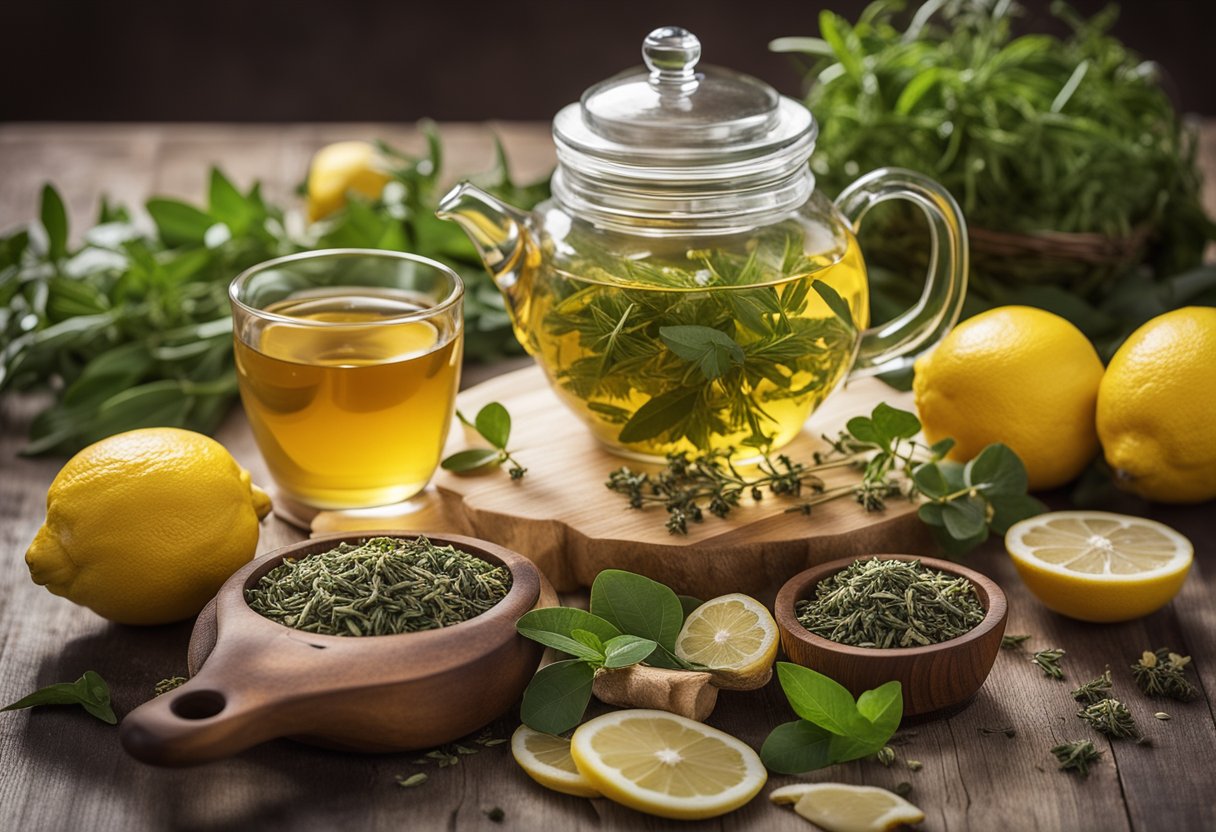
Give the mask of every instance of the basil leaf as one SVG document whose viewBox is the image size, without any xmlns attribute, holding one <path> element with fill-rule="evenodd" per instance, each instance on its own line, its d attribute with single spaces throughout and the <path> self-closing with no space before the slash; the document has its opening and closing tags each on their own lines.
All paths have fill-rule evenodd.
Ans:
<svg viewBox="0 0 1216 832">
<path fill-rule="evenodd" d="M 1016 453 L 1005 444 L 996 443 L 987 446 L 964 467 L 964 479 L 968 485 L 981 489 L 988 497 L 1025 495 L 1028 487 L 1028 477 L 1023 463 Z"/>
<path fill-rule="evenodd" d="M 521 707 L 521 718 L 524 723 L 535 730 L 556 735 L 575 727 L 581 720 L 591 696 L 595 669 L 585 662 L 578 659 L 554 663 L 541 668 L 535 675 L 524 692 Z"/>
<path fill-rule="evenodd" d="M 65 207 L 61 197 L 56 189 L 50 183 L 43 186 L 41 198 L 40 220 L 47 233 L 49 259 L 53 262 L 63 259 L 66 255 L 68 236 L 68 221 Z"/>
<path fill-rule="evenodd" d="M 742 365 L 744 358 L 743 348 L 727 334 L 713 327 L 694 325 L 663 326 L 659 330 L 660 336 L 669 349 L 684 360 L 697 363 L 707 381 L 717 379 L 734 366 Z"/>
<path fill-rule="evenodd" d="M 856 707 L 859 714 L 872 724 L 875 736 L 880 737 L 883 744 L 898 728 L 903 714 L 902 687 L 901 682 L 892 680 L 872 690 L 864 691 L 857 699 Z"/>
<path fill-rule="evenodd" d="M 117 720 L 110 703 L 110 694 L 108 686 L 99 674 L 93 671 L 86 671 L 76 682 L 52 684 L 22 698 L 0 710 L 7 711 L 46 705 L 76 704 L 81 706 L 91 715 L 109 724 L 116 724 Z"/>
<path fill-rule="evenodd" d="M 585 644 L 569 636 L 545 630 L 532 629 L 517 625 L 517 632 L 524 637 L 582 660 L 592 662 L 602 662 L 604 658 L 602 651 L 589 647 Z"/>
<path fill-rule="evenodd" d="M 834 288 L 822 280 L 817 279 L 812 282 L 812 288 L 817 292 L 837 318 L 850 329 L 856 328 L 849 305 Z"/>
<path fill-rule="evenodd" d="M 208 228 L 215 224 L 215 220 L 207 214 L 188 204 L 173 199 L 153 198 L 146 203 L 146 209 L 156 225 L 161 238 L 167 246 L 176 246 L 190 244 L 202 245 Z"/>
<path fill-rule="evenodd" d="M 863 724 L 853 697 L 846 688 L 830 678 L 811 669 L 787 662 L 778 662 L 777 667 L 780 683 L 792 708 L 798 716 L 834 734 L 851 737 L 865 730 L 869 727 Z"/>
<path fill-rule="evenodd" d="M 600 572 L 593 581 L 590 604 L 591 612 L 612 624 L 624 633 L 650 639 L 670 651 L 674 651 L 675 642 L 683 623 L 683 609 L 677 596 L 669 587 L 638 574 L 621 570 L 609 569 Z"/>
<path fill-rule="evenodd" d="M 626 444 L 643 441 L 660 435 L 684 421 L 700 396 L 700 389 L 693 387 L 683 387 L 668 391 L 652 398 L 639 408 L 623 427 L 617 440 Z"/>
<path fill-rule="evenodd" d="M 600 617 L 581 609 L 570 607 L 552 607 L 529 611 L 519 618 L 516 626 L 573 636 L 575 630 L 582 630 L 592 633 L 604 643 L 622 634 L 616 626 Z"/>
<path fill-rule="evenodd" d="M 630 635 L 622 635 L 609 640 L 604 646 L 604 661 L 603 666 L 607 668 L 618 668 L 633 665 L 646 660 L 655 650 L 658 645 L 652 640 Z"/>
<path fill-rule="evenodd" d="M 966 496 L 944 504 L 942 516 L 944 528 L 956 540 L 971 539 L 987 529 L 986 504 L 982 498 Z"/>
<path fill-rule="evenodd" d="M 477 432 L 495 447 L 505 450 L 508 442 L 511 428 L 511 419 L 509 413 L 503 405 L 497 402 L 492 402 L 482 407 L 475 417 L 475 428 Z"/>
<path fill-rule="evenodd" d="M 877 430 L 888 439 L 905 438 L 911 438 L 921 431 L 921 424 L 917 416 L 910 412 L 898 409 L 883 402 L 874 407 L 871 417 Z"/>
<path fill-rule="evenodd" d="M 441 463 L 442 469 L 458 473 L 476 470 L 496 463 L 499 459 L 499 451 L 495 449 L 487 449 L 480 448 L 461 451 L 444 458 Z"/>
<path fill-rule="evenodd" d="M 825 767 L 833 762 L 830 753 L 830 744 L 835 735 L 805 720 L 800 719 L 777 726 L 767 737 L 760 750 L 761 759 L 768 769 L 779 774 L 797 774 Z"/>
</svg>

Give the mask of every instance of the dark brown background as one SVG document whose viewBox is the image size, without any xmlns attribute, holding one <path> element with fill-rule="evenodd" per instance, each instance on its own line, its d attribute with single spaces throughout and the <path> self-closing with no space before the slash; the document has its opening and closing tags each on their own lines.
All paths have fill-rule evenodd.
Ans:
<svg viewBox="0 0 1216 832">
<path fill-rule="evenodd" d="M 828 6 L 853 20 L 866 3 L 855 0 L 780 2 L 773 0 L 691 0 L 520 2 L 373 0 L 111 0 L 36 0 L 6 5 L 0 15 L 0 120 L 411 121 L 424 116 L 447 120 L 546 119 L 593 82 L 638 62 L 641 38 L 657 25 L 680 24 L 698 33 L 704 44 L 706 61 L 758 74 L 789 95 L 800 92 L 801 78 L 790 57 L 768 53 L 767 41 L 783 35 L 818 35 L 818 10 Z M 1168 87 L 1185 111 L 1216 115 L 1216 76 L 1209 57 L 1216 26 L 1216 1 L 1202 0 L 1125 0 L 1115 32 L 1136 50 L 1164 66 Z M 1027 0 L 1026 27 L 1064 30 L 1047 12 L 1047 0 Z M 1106 5 L 1105 0 L 1075 0 L 1074 7 L 1090 15 Z"/>
</svg>

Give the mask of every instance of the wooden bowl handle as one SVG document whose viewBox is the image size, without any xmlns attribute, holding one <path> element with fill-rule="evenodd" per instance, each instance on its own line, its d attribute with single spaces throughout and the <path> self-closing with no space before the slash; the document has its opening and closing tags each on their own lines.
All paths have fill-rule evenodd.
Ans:
<svg viewBox="0 0 1216 832">
<path fill-rule="evenodd" d="M 275 704 L 255 693 L 256 688 L 241 684 L 241 678 L 216 667 L 216 656 L 212 657 L 200 673 L 188 682 L 141 705 L 124 718 L 120 727 L 120 740 L 127 752 L 145 763 L 164 766 L 186 766 L 199 764 L 230 756 L 280 735 L 280 721 L 270 717 L 269 707 Z"/>
</svg>

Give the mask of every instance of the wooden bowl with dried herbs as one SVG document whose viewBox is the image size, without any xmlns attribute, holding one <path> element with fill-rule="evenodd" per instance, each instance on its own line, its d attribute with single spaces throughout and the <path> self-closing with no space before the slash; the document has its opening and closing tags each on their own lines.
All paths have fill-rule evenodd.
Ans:
<svg viewBox="0 0 1216 832">
<path fill-rule="evenodd" d="M 255 560 L 234 574 L 196 621 L 189 649 L 189 682 L 142 705 L 123 720 L 121 738 L 127 752 L 148 763 L 177 766 L 201 763 L 229 756 L 272 738 L 287 737 L 342 750 L 381 752 L 430 748 L 465 736 L 503 714 L 517 702 L 540 662 L 542 647 L 517 635 L 514 622 L 530 609 L 556 605 L 557 597 L 531 560 L 494 544 L 461 536 L 363 532 L 322 536 L 281 549 Z"/>
<path fill-rule="evenodd" d="M 785 583 L 774 604 L 783 649 L 791 661 L 830 676 L 856 696 L 894 679 L 902 683 L 904 716 L 922 715 L 963 706 L 980 690 L 995 661 L 1006 624 L 1007 604 L 1003 591 L 984 575 L 952 562 L 915 556 L 882 554 L 863 558 L 832 561 L 801 572 Z"/>
</svg>

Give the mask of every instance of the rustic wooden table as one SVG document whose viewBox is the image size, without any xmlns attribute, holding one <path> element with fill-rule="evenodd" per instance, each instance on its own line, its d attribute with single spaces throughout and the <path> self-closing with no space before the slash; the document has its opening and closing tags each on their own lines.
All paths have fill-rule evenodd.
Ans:
<svg viewBox="0 0 1216 832">
<path fill-rule="evenodd" d="M 1192 538 L 1197 561 L 1180 594 L 1169 607 L 1140 621 L 1104 626 L 1080 624 L 1046 611 L 1024 588 L 999 546 L 991 544 L 968 561 L 1004 587 L 1010 603 L 1008 633 L 1033 633 L 1031 647 L 1065 647 L 1067 683 L 1044 678 L 1021 651 L 1003 651 L 990 678 L 970 707 L 949 718 L 906 726 L 890 769 L 868 759 L 814 773 L 807 778 L 887 786 L 911 783 L 911 799 L 927 813 L 924 830 L 1216 830 L 1216 722 L 1216 526 L 1211 507 L 1157 508 L 1129 501 L 1122 508 L 1160 518 Z M 487 748 L 449 768 L 428 767 L 431 779 L 421 788 L 401 789 L 394 775 L 414 772 L 417 755 L 363 756 L 330 752 L 281 740 L 229 760 L 190 770 L 163 770 L 136 763 L 120 749 L 116 730 L 70 708 L 0 714 L 0 828 L 13 830 L 304 829 L 810 829 L 802 820 L 762 798 L 719 820 L 682 825 L 640 815 L 605 800 L 588 801 L 544 791 L 516 768 L 505 745 Z M 220 163 L 241 185 L 260 177 L 270 198 L 287 201 L 316 146 L 339 138 L 381 136 L 416 146 L 415 131 L 395 125 L 230 126 L 0 125 L 0 230 L 31 219 L 42 180 L 52 179 L 64 192 L 76 230 L 91 220 L 99 193 L 136 205 L 152 193 L 200 199 L 208 162 Z M 0 403 L 0 700 L 7 703 L 40 686 L 96 670 L 109 681 L 119 716 L 149 698 L 158 679 L 184 673 L 189 624 L 144 629 L 112 625 L 31 583 L 21 557 L 44 515 L 44 494 L 63 460 L 17 456 L 29 421 L 44 400 L 9 396 Z M 1096 742 L 1105 755 L 1086 781 L 1059 771 L 1048 749 L 1059 742 L 1092 735 L 1077 719 L 1068 689 L 1107 668 L 1152 743 Z M 1147 700 L 1132 686 L 1126 666 L 1144 649 L 1165 646 L 1190 654 L 1205 697 L 1188 704 Z M 710 722 L 758 747 L 770 728 L 793 717 L 775 683 L 756 693 L 724 693 Z M 522 178 L 543 174 L 553 162 L 546 126 L 497 125 Z M 485 127 L 451 125 L 444 130 L 451 168 L 468 171 L 491 160 Z M 241 413 L 235 412 L 219 437 L 260 482 L 268 479 Z M 301 533 L 272 518 L 264 526 L 259 552 L 296 540 Z M 1208 129 L 1203 150 L 1210 178 L 1216 178 L 1216 133 Z M 508 737 L 517 722 L 511 715 L 492 725 L 496 736 Z M 496 806 L 505 813 L 498 823 L 485 813 Z M 1167 723 L 1152 717 L 1163 708 L 1173 716 Z M 905 766 L 907 758 L 924 763 L 915 773 Z M 981 730 L 1009 727 L 1014 735 Z M 773 777 L 772 786 L 794 778 Z"/>
</svg>

